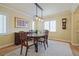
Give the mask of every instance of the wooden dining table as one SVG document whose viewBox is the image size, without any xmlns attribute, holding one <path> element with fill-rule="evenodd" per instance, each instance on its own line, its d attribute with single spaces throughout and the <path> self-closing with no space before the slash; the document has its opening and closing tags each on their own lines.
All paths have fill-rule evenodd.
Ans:
<svg viewBox="0 0 79 59">
<path fill-rule="evenodd" d="M 33 39 L 35 47 L 35 51 L 38 52 L 38 43 L 40 39 L 40 38 L 44 38 L 45 40 L 45 34 L 41 33 L 39 34 L 33 33 L 35 34 L 28 34 L 27 37 L 29 40 L 30 38 Z"/>
</svg>

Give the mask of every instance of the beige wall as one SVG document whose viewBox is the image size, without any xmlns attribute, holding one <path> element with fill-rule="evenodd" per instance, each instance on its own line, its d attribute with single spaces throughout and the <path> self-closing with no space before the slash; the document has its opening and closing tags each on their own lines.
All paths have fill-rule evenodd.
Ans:
<svg viewBox="0 0 79 59">
<path fill-rule="evenodd" d="M 56 28 L 56 32 L 50 32 L 49 35 L 49 39 L 58 40 L 69 42 L 70 42 L 74 45 L 79 46 L 79 6 L 75 11 L 71 13 L 72 12 L 68 11 L 63 12 L 53 15 L 46 16 L 44 19 L 45 21 L 56 20 L 57 21 Z M 67 18 L 67 26 L 66 30 L 63 30 L 62 27 L 62 18 Z M 43 27 L 43 23 L 42 22 L 41 25 L 36 25 L 36 28 L 40 28 L 41 31 Z M 41 22 L 39 22 L 37 21 L 37 24 Z"/>
<path fill-rule="evenodd" d="M 71 40 L 72 44 L 79 44 L 79 8 L 73 13 L 71 13 L 68 11 L 63 12 L 53 15 L 46 16 L 44 19 L 46 21 L 52 20 L 56 20 L 57 22 L 56 28 L 56 32 L 50 32 L 49 35 L 49 39 L 58 40 L 60 40 L 70 42 Z M 21 30 L 25 31 L 29 31 L 27 30 L 31 29 L 31 22 L 30 24 L 31 20 L 28 16 L 27 16 L 20 13 L 16 11 L 11 10 L 7 8 L 5 8 L 1 6 L 0 7 L 0 14 L 4 14 L 7 15 L 8 19 L 7 17 L 7 23 L 8 21 L 7 26 L 7 34 L 5 35 L 0 35 L 0 46 L 6 45 L 12 43 L 14 43 L 14 32 L 23 31 Z M 15 26 L 15 22 L 14 17 L 16 17 L 25 18 L 29 23 L 29 27 L 27 28 L 16 28 Z M 36 21 L 35 28 L 41 30 L 43 30 L 43 22 L 39 21 L 40 22 Z M 63 30 L 62 27 L 62 18 L 67 18 L 67 26 L 66 30 Z"/>
<path fill-rule="evenodd" d="M 72 44 L 75 45 L 79 45 L 79 6 L 73 14 L 72 12 L 72 30 L 73 28 L 72 35 Z"/>
<path fill-rule="evenodd" d="M 50 32 L 49 34 L 49 38 L 54 40 L 58 40 L 70 42 L 71 38 L 71 13 L 68 11 L 66 11 L 55 15 L 49 16 L 51 17 L 46 17 L 47 19 L 45 20 L 56 20 L 56 32 Z M 67 18 L 67 26 L 65 27 L 67 27 L 64 31 L 62 28 L 62 18 Z"/>
<path fill-rule="evenodd" d="M 29 17 L 18 12 L 13 10 L 7 9 L 9 8 L 5 8 L 1 6 L 0 7 L 0 14 L 3 14 L 7 16 L 8 17 L 7 20 L 7 34 L 5 35 L 0 35 L 0 46 L 9 44 L 14 43 L 14 32 L 23 31 L 28 31 L 30 29 L 31 25 L 30 21 L 31 21 Z M 15 25 L 15 21 L 14 17 L 18 17 L 23 18 L 29 22 L 28 24 L 28 28 L 16 28 Z"/>
<path fill-rule="evenodd" d="M 44 21 L 56 20 L 56 32 L 50 32 L 49 35 L 49 39 L 58 40 L 60 40 L 70 42 L 71 38 L 71 13 L 68 11 L 64 11 L 66 12 L 63 12 L 53 15 L 46 16 L 44 19 Z M 62 27 L 62 18 L 67 18 L 67 26 L 66 30 L 63 30 Z M 42 30 L 43 28 L 43 22 L 36 21 L 38 22 L 35 22 L 39 25 L 36 25 L 36 28 Z M 40 22 L 40 26 L 39 24 Z"/>
</svg>

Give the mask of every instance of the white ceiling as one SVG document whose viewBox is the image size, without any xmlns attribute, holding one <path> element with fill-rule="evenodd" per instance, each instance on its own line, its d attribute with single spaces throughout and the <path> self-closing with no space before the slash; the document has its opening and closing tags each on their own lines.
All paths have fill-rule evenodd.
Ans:
<svg viewBox="0 0 79 59">
<path fill-rule="evenodd" d="M 44 12 L 45 15 L 49 15 L 59 13 L 65 11 L 74 11 L 75 9 L 78 5 L 79 4 L 66 3 L 55 3 L 51 4 L 50 3 L 46 4 L 38 4 L 41 6 L 45 9 Z"/>
<path fill-rule="evenodd" d="M 49 15 L 54 14 L 65 11 L 74 11 L 78 5 L 79 4 L 66 3 L 37 3 L 44 9 L 43 14 L 45 16 Z M 3 3 L 5 4 L 0 4 L 1 5 L 5 6 L 9 8 L 12 8 L 25 14 L 30 16 L 34 16 L 36 11 L 35 5 L 32 3 Z M 39 8 L 38 10 L 38 14 L 39 16 L 41 12 Z"/>
</svg>

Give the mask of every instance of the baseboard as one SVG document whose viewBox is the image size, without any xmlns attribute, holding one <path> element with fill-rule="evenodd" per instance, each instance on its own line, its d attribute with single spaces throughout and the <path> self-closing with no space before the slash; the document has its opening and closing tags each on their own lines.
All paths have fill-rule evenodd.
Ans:
<svg viewBox="0 0 79 59">
<path fill-rule="evenodd" d="M 59 41 L 62 42 L 69 43 L 71 42 L 63 39 L 58 39 L 54 38 L 49 40 Z"/>
<path fill-rule="evenodd" d="M 14 44 L 15 43 L 11 43 L 4 45 L 0 46 L 0 48 L 3 48 Z"/>
<path fill-rule="evenodd" d="M 48 39 L 51 40 L 58 41 L 68 43 L 74 46 L 75 46 L 79 47 L 79 44 L 77 43 L 73 43 L 69 41 L 63 40 L 59 40 L 55 38 L 53 39 Z"/>
<path fill-rule="evenodd" d="M 75 43 L 70 43 L 73 45 L 79 47 L 79 44 Z"/>
</svg>

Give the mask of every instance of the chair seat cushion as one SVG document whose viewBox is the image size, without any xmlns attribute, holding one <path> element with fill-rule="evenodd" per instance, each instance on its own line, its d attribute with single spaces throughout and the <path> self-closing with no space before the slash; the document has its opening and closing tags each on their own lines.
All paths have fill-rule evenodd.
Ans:
<svg viewBox="0 0 79 59">
<path fill-rule="evenodd" d="M 44 41 L 45 39 L 44 38 L 40 38 L 39 41 Z"/>
<path fill-rule="evenodd" d="M 34 44 L 32 40 L 30 40 L 29 42 L 28 40 L 28 45 L 33 45 Z M 26 42 L 25 43 L 26 45 Z"/>
<path fill-rule="evenodd" d="M 28 45 L 33 45 L 34 44 L 32 40 L 30 41 L 28 41 Z"/>
</svg>

